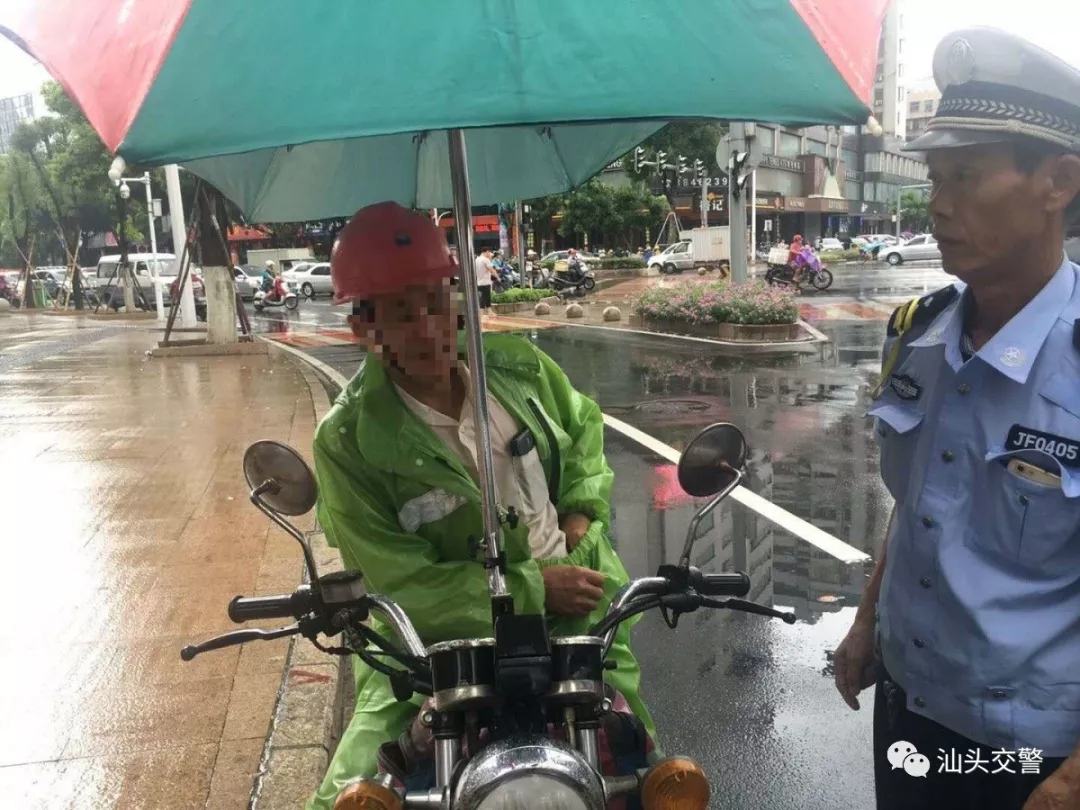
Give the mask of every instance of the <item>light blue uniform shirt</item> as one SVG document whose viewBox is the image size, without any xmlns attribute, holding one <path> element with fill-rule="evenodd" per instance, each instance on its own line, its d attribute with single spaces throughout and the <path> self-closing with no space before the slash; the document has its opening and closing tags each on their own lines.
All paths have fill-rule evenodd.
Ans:
<svg viewBox="0 0 1080 810">
<path fill-rule="evenodd" d="M 1039 748 L 1045 757 L 1069 756 L 1080 739 L 1080 354 L 1073 344 L 1074 320 L 1080 317 L 1080 268 L 1066 260 L 1041 292 L 965 364 L 960 351 L 965 296 L 961 294 L 912 341 L 872 409 L 881 453 L 882 478 L 897 503 L 878 608 L 881 657 L 890 674 L 907 693 L 908 708 L 974 741 L 1004 749 Z M 1060 476 L 1060 483 L 1041 483 L 1006 467 L 1015 458 Z"/>
</svg>

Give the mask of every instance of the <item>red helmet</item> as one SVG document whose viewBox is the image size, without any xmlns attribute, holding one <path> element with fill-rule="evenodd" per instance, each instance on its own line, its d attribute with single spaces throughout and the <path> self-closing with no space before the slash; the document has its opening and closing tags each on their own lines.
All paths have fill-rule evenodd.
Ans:
<svg viewBox="0 0 1080 810">
<path fill-rule="evenodd" d="M 803 237 L 801 235 L 797 234 L 793 237 L 793 242 L 801 242 L 803 241 Z"/>
<path fill-rule="evenodd" d="M 392 201 L 387 201 L 360 208 L 337 237 L 331 253 L 331 273 L 335 305 L 384 293 L 399 291 L 411 285 L 428 283 L 456 275 L 456 268 L 443 234 L 425 215 L 410 210 Z"/>
</svg>

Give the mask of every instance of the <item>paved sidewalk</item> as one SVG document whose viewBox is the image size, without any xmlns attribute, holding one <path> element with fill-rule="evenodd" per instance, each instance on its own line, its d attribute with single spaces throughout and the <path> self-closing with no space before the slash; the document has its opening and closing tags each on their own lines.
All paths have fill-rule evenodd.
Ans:
<svg viewBox="0 0 1080 810">
<path fill-rule="evenodd" d="M 179 659 L 181 646 L 235 628 L 225 613 L 232 596 L 289 591 L 300 581 L 302 561 L 297 545 L 249 504 L 240 464 L 246 445 L 262 437 L 286 441 L 307 454 L 315 423 L 310 389 L 294 365 L 265 356 L 151 359 L 145 354 L 158 336 L 147 329 L 91 323 L 83 319 L 14 315 L 0 318 L 0 441 L 4 586 L 0 592 L 0 786 L 1 805 L 13 808 L 246 808 L 280 686 L 288 640 L 211 652 L 187 664 Z"/>
</svg>

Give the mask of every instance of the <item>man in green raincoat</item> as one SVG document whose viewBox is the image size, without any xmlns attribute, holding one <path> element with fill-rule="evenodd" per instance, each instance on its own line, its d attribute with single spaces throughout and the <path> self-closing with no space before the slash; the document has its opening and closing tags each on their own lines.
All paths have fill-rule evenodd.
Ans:
<svg viewBox="0 0 1080 810">
<path fill-rule="evenodd" d="M 471 380 L 458 340 L 459 315 L 452 277 L 458 272 L 442 234 L 427 218 L 389 202 L 362 208 L 339 235 L 331 257 L 335 304 L 353 302 L 352 329 L 370 354 L 316 431 L 314 455 L 319 491 L 318 516 L 329 542 L 339 550 L 347 568 L 363 571 L 369 591 L 385 594 L 403 607 L 426 645 L 451 639 L 491 637 L 492 627 L 486 572 L 471 539 L 482 536 L 481 496 L 477 480 Z M 552 635 L 579 635 L 603 616 L 610 601 L 628 577 L 608 538 L 613 475 L 603 455 L 603 419 L 597 404 L 577 392 L 557 365 L 528 341 L 510 335 L 485 335 L 494 477 L 500 508 L 514 507 L 521 520 L 501 526 L 509 586 L 518 613 L 546 613 Z M 396 702 L 387 678 L 356 659 L 356 710 L 334 754 L 323 784 L 308 803 L 309 810 L 330 809 L 339 790 L 351 779 L 376 773 L 378 747 L 399 737 L 413 721 L 424 698 Z M 655 737 L 652 721 L 639 695 L 640 669 L 629 648 L 630 621 L 620 627 L 609 657 L 617 666 L 605 676 Z"/>
</svg>

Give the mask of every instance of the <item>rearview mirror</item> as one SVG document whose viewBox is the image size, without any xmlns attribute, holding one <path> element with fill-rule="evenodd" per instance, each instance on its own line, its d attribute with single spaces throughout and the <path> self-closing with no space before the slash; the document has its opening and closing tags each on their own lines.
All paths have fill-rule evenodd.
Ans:
<svg viewBox="0 0 1080 810">
<path fill-rule="evenodd" d="M 314 507 L 317 499 L 317 488 L 314 474 L 306 462 L 296 451 L 284 444 L 273 441 L 260 441 L 251 445 L 245 453 L 243 461 L 244 474 L 248 485 L 268 508 L 281 515 L 293 517 L 305 514 Z"/>
<path fill-rule="evenodd" d="M 705 428 L 693 439 L 682 454 L 678 466 L 678 481 L 683 490 L 693 497 L 708 497 L 724 490 L 736 481 L 745 464 L 747 452 L 745 437 L 737 427 L 728 423 L 718 423 Z"/>
</svg>

